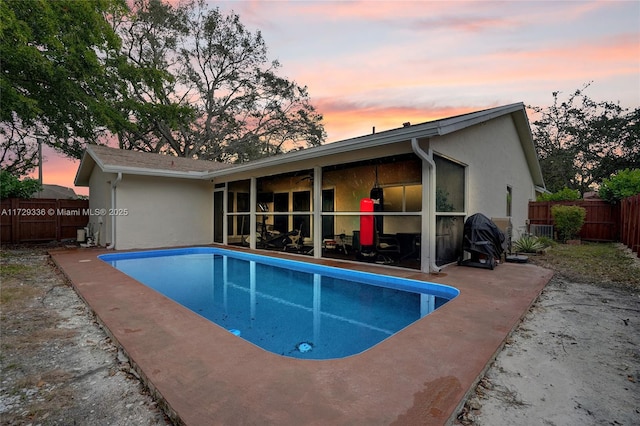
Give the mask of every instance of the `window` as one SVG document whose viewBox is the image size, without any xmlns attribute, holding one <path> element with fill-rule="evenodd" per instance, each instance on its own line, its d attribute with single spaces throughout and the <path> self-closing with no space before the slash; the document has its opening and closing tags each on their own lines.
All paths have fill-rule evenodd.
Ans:
<svg viewBox="0 0 640 426">
<path fill-rule="evenodd" d="M 311 195 L 310 191 L 297 191 L 292 194 L 293 211 L 298 212 L 311 212 Z M 311 234 L 311 215 L 304 215 L 298 214 L 293 216 L 293 230 L 301 230 L 301 235 L 308 238 Z"/>
<path fill-rule="evenodd" d="M 436 212 L 465 212 L 465 166 L 436 155 L 434 155 L 434 159 L 436 166 Z"/>
<path fill-rule="evenodd" d="M 231 243 L 240 243 L 244 245 L 247 242 L 245 238 L 249 233 L 250 227 L 250 215 L 247 213 L 250 211 L 249 200 L 249 194 L 250 180 L 239 181 L 228 183 L 228 230 L 227 230 L 229 237 L 228 241 Z"/>
<path fill-rule="evenodd" d="M 383 188 L 384 202 L 384 211 L 391 212 L 417 212 L 421 211 L 422 203 L 422 186 L 418 184 L 414 185 L 387 186 Z"/>
<path fill-rule="evenodd" d="M 436 264 L 440 266 L 448 263 L 455 262 L 462 249 L 462 241 L 465 207 L 465 166 L 434 154 L 434 159 L 436 166 Z"/>
<path fill-rule="evenodd" d="M 214 242 L 221 243 L 223 242 L 223 237 L 224 205 L 223 207 L 224 191 L 222 190 L 217 190 L 213 192 L 214 200 L 213 210 L 214 220 Z"/>
</svg>

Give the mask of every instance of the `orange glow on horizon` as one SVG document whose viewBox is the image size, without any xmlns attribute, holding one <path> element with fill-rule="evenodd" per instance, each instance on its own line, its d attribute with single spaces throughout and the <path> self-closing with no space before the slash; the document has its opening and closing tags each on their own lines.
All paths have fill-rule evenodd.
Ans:
<svg viewBox="0 0 640 426">
<path fill-rule="evenodd" d="M 492 106 L 480 107 L 439 107 L 430 109 L 407 107 L 377 107 L 346 109 L 338 106 L 320 102 L 318 110 L 323 111 L 324 123 L 327 134 L 327 143 L 330 143 L 350 138 L 371 134 L 375 126 L 376 133 L 402 127 L 404 123 L 418 124 L 442 118 L 455 116 L 491 107 Z"/>
<path fill-rule="evenodd" d="M 73 188 L 77 195 L 89 195 L 89 188 L 85 187 L 74 187 L 74 181 L 76 173 L 80 164 L 80 160 L 68 158 L 58 153 L 48 146 L 43 146 L 43 184 L 58 185 L 65 187 Z M 39 170 L 37 167 L 26 176 L 33 179 L 39 179 Z"/>
</svg>

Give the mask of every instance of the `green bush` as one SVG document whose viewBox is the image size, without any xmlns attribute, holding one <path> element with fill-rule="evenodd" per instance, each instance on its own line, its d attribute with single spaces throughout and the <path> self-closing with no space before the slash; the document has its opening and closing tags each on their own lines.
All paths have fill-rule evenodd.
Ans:
<svg viewBox="0 0 640 426">
<path fill-rule="evenodd" d="M 16 177 L 10 173 L 4 170 L 0 170 L 0 199 L 11 198 L 29 198 L 41 189 L 41 186 L 38 180 L 28 178 L 21 181 Z"/>
<path fill-rule="evenodd" d="M 573 190 L 566 187 L 554 193 L 546 194 L 542 194 L 537 197 L 537 201 L 573 201 L 577 200 L 581 198 L 579 190 Z"/>
<path fill-rule="evenodd" d="M 558 232 L 558 237 L 561 242 L 565 242 L 568 240 L 577 238 L 582 227 L 586 216 L 586 209 L 582 207 L 576 206 L 555 205 L 551 207 L 551 213 L 554 219 L 554 224 L 555 228 Z"/>
<path fill-rule="evenodd" d="M 545 236 L 541 236 L 539 237 L 538 238 L 538 242 L 540 242 L 544 247 L 545 248 L 550 247 L 556 245 L 556 242 L 551 238 Z"/>
<path fill-rule="evenodd" d="M 634 169 L 632 170 L 626 169 L 613 176 L 608 179 L 604 179 L 599 190 L 599 197 L 610 202 L 615 202 L 630 196 L 640 193 L 640 169 Z"/>
</svg>

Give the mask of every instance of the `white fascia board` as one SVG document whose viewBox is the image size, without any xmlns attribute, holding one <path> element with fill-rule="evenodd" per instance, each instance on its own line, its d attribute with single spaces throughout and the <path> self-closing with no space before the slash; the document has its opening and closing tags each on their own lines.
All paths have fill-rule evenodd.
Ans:
<svg viewBox="0 0 640 426">
<path fill-rule="evenodd" d="M 206 179 L 209 172 L 189 171 L 175 171 L 160 169 L 153 169 L 122 166 L 106 166 L 101 169 L 108 173 L 121 173 L 125 174 L 149 176 L 164 177 L 175 177 L 191 179 Z"/>
<path fill-rule="evenodd" d="M 438 135 L 444 135 L 478 124 L 488 121 L 492 119 L 524 109 L 524 103 L 516 103 L 495 108 L 488 110 L 480 111 L 468 114 L 463 116 L 450 118 L 437 121 L 438 125 Z"/>
<path fill-rule="evenodd" d="M 338 155 L 356 150 L 373 148 L 389 144 L 409 141 L 413 138 L 425 138 L 435 136 L 438 134 L 436 129 L 433 123 L 427 123 L 423 125 L 417 125 L 406 128 L 397 129 L 379 133 L 336 142 L 307 149 L 267 158 L 208 173 L 206 178 L 212 178 L 246 172 L 279 165 L 312 159 L 318 157 L 333 155 Z"/>
<path fill-rule="evenodd" d="M 85 152 L 82 157 L 81 162 L 76 172 L 76 174 L 74 180 L 74 185 L 77 186 L 89 186 L 87 181 L 87 184 L 80 184 L 79 181 L 81 173 L 85 168 L 90 167 L 89 162 L 91 161 L 95 164 L 95 160 L 92 156 L 88 155 L 87 156 L 87 152 Z"/>
<path fill-rule="evenodd" d="M 534 184 L 540 187 L 545 187 L 544 180 L 535 144 L 526 112 L 523 105 L 521 113 L 514 115 L 514 120 L 522 146 L 523 151 L 525 155 Z"/>
<path fill-rule="evenodd" d="M 97 165 L 102 169 L 104 169 L 104 164 L 100 159 L 98 155 L 94 152 L 92 147 L 91 145 L 87 145 L 86 151 L 93 159 L 96 164 Z"/>
<path fill-rule="evenodd" d="M 194 179 L 206 179 L 207 171 L 175 171 L 163 169 L 153 169 L 127 166 L 109 165 L 104 164 L 91 148 L 90 144 L 85 151 L 89 154 L 95 163 L 103 172 L 110 173 L 123 173 L 135 175 L 166 177 L 176 177 Z M 82 167 L 82 161 L 78 171 L 78 174 Z M 85 157 L 83 156 L 83 162 Z"/>
</svg>

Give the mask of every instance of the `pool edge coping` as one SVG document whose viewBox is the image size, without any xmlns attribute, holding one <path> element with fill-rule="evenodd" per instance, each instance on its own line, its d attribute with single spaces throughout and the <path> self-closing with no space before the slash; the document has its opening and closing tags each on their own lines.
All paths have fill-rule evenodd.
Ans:
<svg viewBox="0 0 640 426">
<path fill-rule="evenodd" d="M 537 283 L 533 286 L 538 290 L 534 290 L 534 294 L 529 294 L 527 304 L 520 312 L 516 320 L 512 322 L 500 341 L 484 364 L 481 370 L 475 376 L 471 382 L 470 386 L 463 392 L 463 397 L 455 404 L 455 408 L 451 411 L 445 423 L 449 423 L 455 421 L 455 417 L 464 402 L 466 398 L 473 389 L 491 363 L 503 347 L 507 337 L 518 326 L 522 319 L 529 309 L 535 302 L 541 292 L 552 275 L 551 271 L 535 266 L 541 273 L 537 280 Z M 69 280 L 73 284 L 76 291 L 87 305 L 92 309 L 97 318 L 102 318 L 88 300 L 82 296 L 82 290 L 75 283 L 73 277 L 73 273 L 69 274 L 57 256 L 63 255 L 57 251 L 50 251 L 51 256 L 57 266 Z M 144 382 L 149 388 L 159 394 L 164 402 L 165 398 L 161 391 L 155 385 L 153 381 L 145 372 L 143 367 L 135 361 L 135 357 L 128 357 L 138 370 L 141 377 L 145 378 Z M 113 338 L 126 352 L 126 347 L 106 322 L 101 320 L 104 327 Z M 426 275 L 414 270 L 401 271 L 408 275 Z M 171 406 L 170 401 L 166 401 L 166 406 L 179 417 L 179 414 Z M 447 277 L 447 274 L 443 277 L 435 277 L 437 283 Z M 113 251 L 100 250 L 101 254 L 108 253 L 113 253 Z M 308 360 L 299 360 L 303 362 L 319 362 Z M 385 268 L 374 265 L 373 269 Z M 390 272 L 386 269 L 382 269 L 386 273 Z M 500 272 L 500 266 L 495 270 Z M 296 260 L 301 261 L 299 258 L 294 256 Z M 368 269 L 372 265 L 366 265 Z M 401 416 L 399 412 L 398 421 Z M 105 263 L 105 266 L 112 267 Z M 322 363 L 328 361 L 318 361 Z M 462 267 L 466 270 L 469 268 Z M 486 275 L 490 277 L 493 275 Z M 450 285 L 445 282 L 444 284 Z"/>
</svg>

